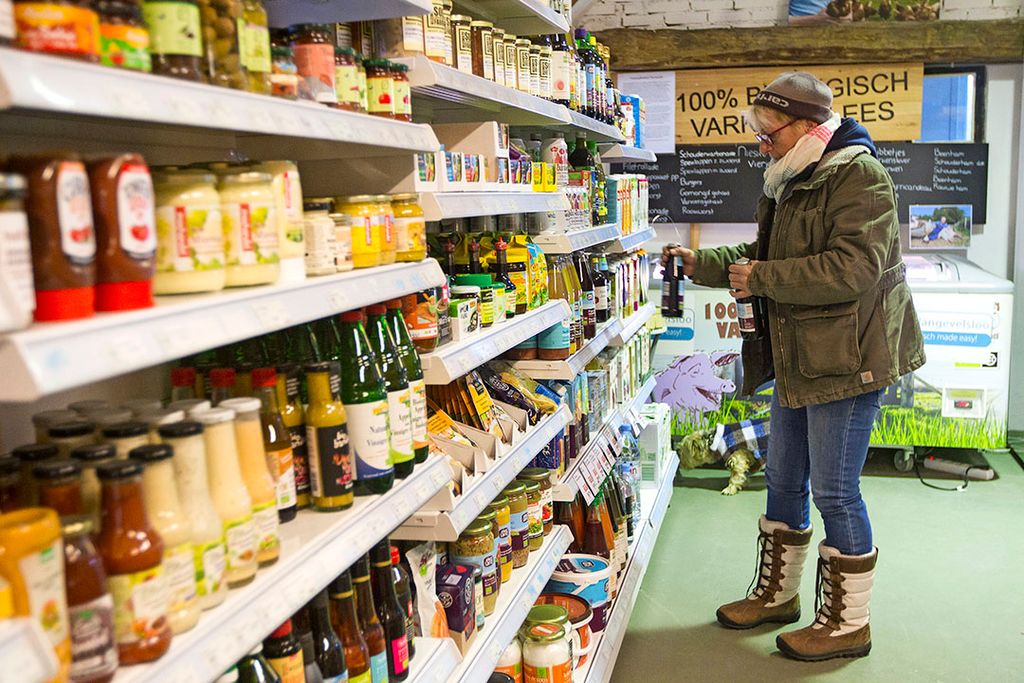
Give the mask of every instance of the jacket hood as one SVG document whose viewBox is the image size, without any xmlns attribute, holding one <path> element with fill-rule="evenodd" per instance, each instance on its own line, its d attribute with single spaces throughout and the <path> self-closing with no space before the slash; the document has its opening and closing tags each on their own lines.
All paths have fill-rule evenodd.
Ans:
<svg viewBox="0 0 1024 683">
<path fill-rule="evenodd" d="M 824 152 L 826 154 L 851 146 L 862 146 L 868 149 L 873 157 L 877 158 L 877 149 L 867 130 L 853 118 L 844 118 L 839 127 L 834 133 Z"/>
</svg>

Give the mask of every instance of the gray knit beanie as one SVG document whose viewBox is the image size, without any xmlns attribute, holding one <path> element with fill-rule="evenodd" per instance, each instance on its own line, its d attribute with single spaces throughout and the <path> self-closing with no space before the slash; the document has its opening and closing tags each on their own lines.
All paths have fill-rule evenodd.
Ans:
<svg viewBox="0 0 1024 683">
<path fill-rule="evenodd" d="M 808 72 L 785 72 L 764 88 L 754 99 L 753 104 L 770 108 L 799 119 L 807 119 L 820 123 L 827 121 L 832 115 L 832 105 L 833 97 L 831 89 L 824 83 Z"/>
</svg>

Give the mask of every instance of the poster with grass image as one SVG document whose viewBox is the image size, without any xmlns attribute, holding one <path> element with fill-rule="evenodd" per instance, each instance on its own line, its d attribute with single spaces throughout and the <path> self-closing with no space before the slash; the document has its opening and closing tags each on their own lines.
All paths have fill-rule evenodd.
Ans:
<svg viewBox="0 0 1024 683">
<path fill-rule="evenodd" d="M 973 205 L 911 205 L 909 209 L 909 244 L 911 250 L 946 250 L 950 249 L 965 250 L 970 246 L 973 220 Z"/>
</svg>

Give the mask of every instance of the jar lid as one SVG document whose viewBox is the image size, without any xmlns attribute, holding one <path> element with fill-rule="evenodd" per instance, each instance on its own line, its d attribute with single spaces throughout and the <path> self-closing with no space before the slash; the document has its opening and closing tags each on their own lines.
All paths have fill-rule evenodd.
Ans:
<svg viewBox="0 0 1024 683">
<path fill-rule="evenodd" d="M 496 520 L 497 514 L 495 510 L 490 508 L 486 508 L 478 514 L 477 519 L 485 521 L 490 524 Z"/>
<path fill-rule="evenodd" d="M 152 412 L 161 409 L 163 404 L 159 399 L 143 398 L 124 400 L 118 405 L 122 408 L 130 410 L 135 415 Z M 194 382 L 194 368 L 188 368 L 192 370 L 193 384 Z"/>
<path fill-rule="evenodd" d="M 72 450 L 70 454 L 71 458 L 80 461 L 88 463 L 93 463 L 115 457 L 116 453 L 116 449 L 113 444 L 105 443 L 100 444 L 90 444 L 77 447 Z"/>
<path fill-rule="evenodd" d="M 329 32 L 331 31 L 331 25 L 322 23 L 301 23 L 297 24 L 293 24 L 288 27 L 289 33 L 297 33 L 314 31 Z"/>
<path fill-rule="evenodd" d="M 131 449 L 129 453 L 129 458 L 142 462 L 147 463 L 157 462 L 171 458 L 174 454 L 173 448 L 167 444 L 148 444 Z"/>
<path fill-rule="evenodd" d="M 542 623 L 567 625 L 569 621 L 568 611 L 563 607 L 553 604 L 536 604 L 530 610 L 526 619 L 526 624 L 538 624 Z"/>
<path fill-rule="evenodd" d="M 457 287 L 462 286 L 468 286 L 475 287 L 479 289 L 485 289 L 493 286 L 493 280 L 489 274 L 461 274 L 456 276 Z"/>
<path fill-rule="evenodd" d="M 335 54 L 342 54 L 348 56 L 354 57 L 356 53 L 353 47 L 342 47 L 340 46 L 336 48 Z"/>
<path fill-rule="evenodd" d="M 270 175 L 256 171 L 244 171 L 246 172 L 234 173 L 223 176 L 219 179 L 221 184 L 243 184 L 270 183 L 272 179 Z"/>
<path fill-rule="evenodd" d="M 182 421 L 187 417 L 185 411 L 168 407 L 169 408 L 161 408 L 140 413 L 137 417 L 139 421 L 145 422 L 151 428 Z"/>
<path fill-rule="evenodd" d="M 72 515 L 70 516 L 61 517 L 61 526 L 62 534 L 66 537 L 92 533 L 95 527 L 93 520 L 89 515 Z"/>
<path fill-rule="evenodd" d="M 409 69 L 408 65 L 400 63 L 396 63 L 392 62 L 391 65 L 392 70 L 402 73 L 406 73 Z"/>
<path fill-rule="evenodd" d="M 359 195 L 341 196 L 335 197 L 335 201 L 343 205 L 361 204 L 368 203 L 373 203 L 375 195 L 363 194 Z"/>
<path fill-rule="evenodd" d="M 520 633 L 523 638 L 530 641 L 542 643 L 556 642 L 565 638 L 565 632 L 563 627 L 557 624 L 548 623 L 526 625 L 521 629 Z"/>
<path fill-rule="evenodd" d="M 451 296 L 480 296 L 480 287 L 471 285 L 455 285 L 450 288 Z"/>
<path fill-rule="evenodd" d="M 11 192 L 22 192 L 26 190 L 27 186 L 26 179 L 22 175 L 14 173 L 0 173 L 0 191 Z"/>
<path fill-rule="evenodd" d="M 127 422 L 123 422 L 108 426 L 102 429 L 102 433 L 105 438 L 128 438 L 142 436 L 148 433 L 148 427 L 145 423 L 138 421 L 131 421 Z"/>
<path fill-rule="evenodd" d="M 491 525 L 488 521 L 476 518 L 464 529 L 461 535 L 468 536 L 477 536 L 489 534 L 491 530 Z"/>
<path fill-rule="evenodd" d="M 531 45 L 531 41 L 529 39 L 523 38 L 517 38 L 516 41 L 516 45 L 519 46 L 529 46 Z"/>
<path fill-rule="evenodd" d="M 387 194 L 381 194 L 373 196 L 376 202 L 382 202 L 391 203 L 392 199 L 392 196 Z"/>
<path fill-rule="evenodd" d="M 157 431 L 161 438 L 182 438 L 202 434 L 203 430 L 203 425 L 196 421 L 183 421 L 159 426 Z"/>
<path fill-rule="evenodd" d="M 253 387 L 272 387 L 276 386 L 277 380 L 277 369 L 268 367 L 261 367 L 253 370 L 252 377 Z"/>
<path fill-rule="evenodd" d="M 74 411 L 67 409 L 52 410 L 44 411 L 32 415 L 31 419 L 35 427 L 45 429 L 57 424 L 74 421 L 81 416 Z"/>
<path fill-rule="evenodd" d="M 206 410 L 197 412 L 192 415 L 193 418 L 204 425 L 212 425 L 230 422 L 235 419 L 235 411 L 226 408 L 217 407 Z"/>
<path fill-rule="evenodd" d="M 196 376 L 196 368 L 189 366 L 173 367 L 170 374 L 172 386 L 186 386 L 190 387 L 195 384 Z"/>
<path fill-rule="evenodd" d="M 540 488 L 540 483 L 536 481 L 524 481 L 525 486 L 525 490 L 527 494 L 538 492 Z"/>
<path fill-rule="evenodd" d="M 95 429 L 94 423 L 82 420 L 53 425 L 48 432 L 50 438 L 72 438 L 84 436 L 92 433 Z"/>
<path fill-rule="evenodd" d="M 506 507 L 509 505 L 508 497 L 504 494 L 500 494 L 489 503 L 489 508 L 496 509 Z"/>
<path fill-rule="evenodd" d="M 541 46 L 535 44 L 531 44 L 530 48 L 531 52 L 535 51 L 539 53 L 541 49 Z"/>
<path fill-rule="evenodd" d="M 322 362 L 311 363 L 304 365 L 304 372 L 309 373 L 340 373 L 340 364 L 336 361 L 320 361 Z"/>
<path fill-rule="evenodd" d="M 329 212 L 333 205 L 333 200 L 328 197 L 319 197 L 317 198 L 313 198 L 305 199 L 303 203 L 303 210 L 306 212 L 321 211 Z"/>
<path fill-rule="evenodd" d="M 112 409 L 114 406 L 105 400 L 85 400 L 74 402 L 68 405 L 68 409 L 72 410 L 79 413 L 93 412 Z"/>
<path fill-rule="evenodd" d="M 478 28 L 493 28 L 494 24 L 491 22 L 480 20 L 475 20 L 471 22 L 471 27 Z"/>
<path fill-rule="evenodd" d="M 8 475 L 17 473 L 20 470 L 21 464 L 19 460 L 9 455 L 0 456 L 0 475 Z"/>
<path fill-rule="evenodd" d="M 236 374 L 234 368 L 217 367 L 210 370 L 208 376 L 209 381 L 212 387 L 219 388 L 229 388 L 234 386 Z"/>
<path fill-rule="evenodd" d="M 190 169 L 186 170 L 175 170 L 159 171 L 153 174 L 154 183 L 158 186 L 164 184 L 202 183 L 212 185 L 216 179 L 215 175 L 198 169 Z"/>
<path fill-rule="evenodd" d="M 336 227 L 339 226 L 345 227 L 350 226 L 352 222 L 352 218 L 348 214 L 342 213 L 329 213 L 329 218 L 336 223 Z"/>
<path fill-rule="evenodd" d="M 472 16 L 457 14 L 459 15 L 452 15 L 449 19 L 453 22 L 464 22 L 468 23 L 472 22 Z"/>
<path fill-rule="evenodd" d="M 293 52 L 291 47 L 286 45 L 271 45 L 271 55 L 277 57 L 288 57 L 292 56 Z"/>
<path fill-rule="evenodd" d="M 143 470 L 143 466 L 139 461 L 116 459 L 101 464 L 97 466 L 96 471 L 97 475 L 100 480 L 116 480 L 125 479 L 140 475 Z"/>
<path fill-rule="evenodd" d="M 529 467 L 522 470 L 518 476 L 521 479 L 540 482 L 549 481 L 550 477 L 550 470 L 545 468 L 533 467 Z"/>
<path fill-rule="evenodd" d="M 96 427 L 102 430 L 113 426 L 131 422 L 134 416 L 132 411 L 126 408 L 110 408 L 103 411 L 85 413 L 84 416 L 89 421 L 93 422 Z"/>
<path fill-rule="evenodd" d="M 248 397 L 240 397 L 225 400 L 218 404 L 218 408 L 229 409 L 238 414 L 259 413 L 262 404 L 258 398 Z"/>
<path fill-rule="evenodd" d="M 542 55 L 549 55 L 553 54 L 553 48 L 549 46 L 541 46 L 540 51 Z"/>
<path fill-rule="evenodd" d="M 167 407 L 174 410 L 184 410 L 187 414 L 195 410 L 208 410 L 211 406 L 211 402 L 206 399 L 183 399 L 177 401 L 171 402 Z"/>
<path fill-rule="evenodd" d="M 399 193 L 397 194 L 391 195 L 391 201 L 395 203 L 418 202 L 419 198 L 419 193 Z"/>
<path fill-rule="evenodd" d="M 70 459 L 53 459 L 36 464 L 32 469 L 32 473 L 35 478 L 47 481 L 62 479 L 67 477 L 76 476 L 81 473 L 81 467 L 79 463 Z"/>
<path fill-rule="evenodd" d="M 502 493 L 508 496 L 518 496 L 524 494 L 526 490 L 525 484 L 523 482 L 516 480 L 507 485 L 502 491 Z"/>
<path fill-rule="evenodd" d="M 26 444 L 13 449 L 11 453 L 20 463 L 37 462 L 56 457 L 59 452 L 59 448 L 53 444 Z"/>
</svg>

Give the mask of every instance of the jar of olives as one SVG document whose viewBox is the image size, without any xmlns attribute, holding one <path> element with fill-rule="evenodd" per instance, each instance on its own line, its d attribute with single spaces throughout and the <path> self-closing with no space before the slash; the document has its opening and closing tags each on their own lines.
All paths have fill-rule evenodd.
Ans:
<svg viewBox="0 0 1024 683">
<path fill-rule="evenodd" d="M 246 90 L 248 83 L 248 76 L 242 63 L 241 46 L 238 29 L 242 22 L 237 21 L 244 15 L 243 0 L 198 0 L 200 6 L 205 59 L 208 81 L 214 85 L 241 90 Z"/>
<path fill-rule="evenodd" d="M 242 0 L 242 17 L 238 24 L 242 65 L 247 74 L 247 89 L 253 93 L 272 94 L 271 74 L 272 70 L 272 57 L 267 12 L 261 0 Z"/>
<path fill-rule="evenodd" d="M 152 64 L 152 73 L 192 81 L 205 81 L 205 72 L 203 65 L 203 36 L 200 17 L 200 6 L 197 0 L 147 1 L 143 5 L 143 15 L 150 32 Z"/>
</svg>

